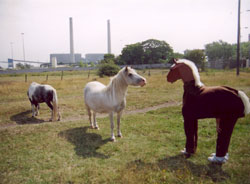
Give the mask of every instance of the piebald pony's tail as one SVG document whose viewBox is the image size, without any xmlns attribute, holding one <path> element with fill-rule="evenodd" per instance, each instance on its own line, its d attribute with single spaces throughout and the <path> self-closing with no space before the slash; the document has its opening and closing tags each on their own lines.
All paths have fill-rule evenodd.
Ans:
<svg viewBox="0 0 250 184">
<path fill-rule="evenodd" d="M 248 96 L 243 92 L 242 91 L 238 91 L 238 95 L 241 99 L 244 105 L 244 114 L 246 115 L 250 113 L 250 104 Z"/>
<path fill-rule="evenodd" d="M 58 102 L 56 90 L 54 88 L 53 93 L 53 121 L 56 121 L 57 113 L 59 116 L 58 119 L 59 118 L 60 120 L 60 115 L 59 115 L 58 111 Z"/>
</svg>

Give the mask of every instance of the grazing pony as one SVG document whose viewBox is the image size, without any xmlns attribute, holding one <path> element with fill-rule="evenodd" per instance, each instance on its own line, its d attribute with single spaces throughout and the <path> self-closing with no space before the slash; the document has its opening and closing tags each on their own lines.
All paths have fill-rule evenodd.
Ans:
<svg viewBox="0 0 250 184">
<path fill-rule="evenodd" d="M 128 85 L 139 86 L 143 87 L 146 83 L 146 79 L 141 76 L 137 74 L 135 70 L 129 67 L 125 67 L 119 71 L 118 74 L 113 77 L 108 85 L 106 86 L 99 82 L 95 81 L 87 83 L 84 89 L 84 97 L 85 103 L 88 113 L 90 124 L 92 128 L 99 129 L 96 120 L 96 113 L 109 113 L 111 128 L 111 140 L 115 142 L 113 115 L 116 111 L 117 115 L 117 127 L 118 137 L 122 137 L 122 134 L 120 130 L 120 121 L 123 110 L 126 105 L 126 94 Z M 93 112 L 93 121 L 92 123 L 91 116 L 91 109 Z"/>
<path fill-rule="evenodd" d="M 58 121 L 60 120 L 61 116 L 58 109 L 58 102 L 56 90 L 51 86 L 49 85 L 42 85 L 35 82 L 32 82 L 29 88 L 27 93 L 29 100 L 31 104 L 32 110 L 32 117 L 36 116 L 39 114 L 39 110 L 40 108 L 39 103 L 41 103 L 45 102 L 49 107 L 52 111 L 52 113 L 50 121 L 56 121 L 56 117 L 58 114 Z M 52 101 L 52 105 L 51 103 Z"/>
<path fill-rule="evenodd" d="M 198 137 L 197 133 L 198 129 L 198 119 L 209 118 L 216 118 L 217 126 L 217 135 L 216 154 L 212 154 L 212 156 L 208 158 L 209 161 L 215 163 L 225 163 L 228 159 L 228 154 L 227 154 L 231 136 L 236 122 L 238 118 L 243 117 L 250 112 L 250 106 L 249 99 L 244 92 L 225 86 L 206 87 L 200 80 L 200 77 L 197 69 L 194 63 L 188 60 L 182 59 L 177 61 L 175 60 L 167 76 L 167 81 L 172 83 L 179 79 L 182 79 L 184 86 L 183 102 L 182 113 L 184 120 L 184 127 L 186 138 L 186 144 L 185 148 L 182 152 L 188 157 L 196 151 Z"/>
</svg>

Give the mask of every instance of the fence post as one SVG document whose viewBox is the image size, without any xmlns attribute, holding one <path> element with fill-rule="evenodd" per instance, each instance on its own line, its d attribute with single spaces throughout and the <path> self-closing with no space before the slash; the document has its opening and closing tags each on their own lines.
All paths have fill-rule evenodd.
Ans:
<svg viewBox="0 0 250 184">
<path fill-rule="evenodd" d="M 61 73 L 61 80 L 63 80 L 63 70 Z"/>
<path fill-rule="evenodd" d="M 88 70 L 88 80 L 90 76 L 90 70 Z"/>
<path fill-rule="evenodd" d="M 47 73 L 46 80 L 47 82 L 48 80 L 48 75 Z"/>
<path fill-rule="evenodd" d="M 25 74 L 25 82 L 27 82 L 27 74 Z"/>
</svg>

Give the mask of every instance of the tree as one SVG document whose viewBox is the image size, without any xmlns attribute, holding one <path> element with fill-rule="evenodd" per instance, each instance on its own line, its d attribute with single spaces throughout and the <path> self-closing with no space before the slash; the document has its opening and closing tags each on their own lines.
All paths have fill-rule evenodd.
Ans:
<svg viewBox="0 0 250 184">
<path fill-rule="evenodd" d="M 205 67 L 205 63 L 204 65 L 205 59 L 205 55 L 204 50 L 199 49 L 196 49 L 192 50 L 186 50 L 184 53 L 184 58 L 192 61 L 197 65 L 201 67 L 204 72 Z"/>
<path fill-rule="evenodd" d="M 31 67 L 32 66 L 26 63 L 24 64 L 20 63 L 17 63 L 16 66 L 17 69 L 30 69 Z"/>
<path fill-rule="evenodd" d="M 106 63 L 113 64 L 115 63 L 115 56 L 112 54 L 105 54 L 104 57 L 104 59 L 100 61 L 100 64 L 106 64 L 104 63 L 108 64 Z"/>
<path fill-rule="evenodd" d="M 164 41 L 161 41 L 153 39 L 150 39 L 139 43 L 128 45 L 122 50 L 122 53 L 120 57 L 121 63 L 129 65 L 132 64 L 150 64 L 166 62 L 172 57 L 173 57 L 173 50 L 169 45 L 169 44 Z"/>
<path fill-rule="evenodd" d="M 241 58 L 244 59 L 250 58 L 250 42 L 243 42 L 240 44 L 240 48 Z M 232 56 L 233 54 L 232 58 L 235 59 L 236 59 L 236 52 L 237 44 L 233 44 L 232 46 L 233 48 L 233 52 Z"/>
<path fill-rule="evenodd" d="M 228 42 L 223 42 L 221 39 L 219 42 L 215 42 L 208 44 L 205 45 L 205 50 L 206 56 L 207 56 L 209 61 L 214 61 L 219 59 L 224 60 L 228 60 L 232 58 L 233 54 L 233 49 L 232 45 L 227 43 Z"/>
<path fill-rule="evenodd" d="M 103 63 L 105 64 L 100 64 L 97 72 L 98 76 L 102 77 L 105 76 L 112 76 L 116 74 L 117 74 L 120 69 L 121 68 L 117 65 L 108 63 Z"/>
<path fill-rule="evenodd" d="M 128 45 L 124 48 L 123 48 L 121 56 L 120 54 L 120 59 L 123 64 L 131 65 L 132 64 L 143 64 L 144 54 L 143 48 L 140 43 L 136 43 L 134 44 Z"/>
<path fill-rule="evenodd" d="M 142 47 L 143 47 L 144 55 L 144 63 L 146 64 L 161 63 L 162 60 L 168 60 L 172 57 L 173 53 L 173 49 L 169 46 L 169 44 L 164 41 L 154 40 L 156 39 L 150 39 L 141 43 Z"/>
</svg>

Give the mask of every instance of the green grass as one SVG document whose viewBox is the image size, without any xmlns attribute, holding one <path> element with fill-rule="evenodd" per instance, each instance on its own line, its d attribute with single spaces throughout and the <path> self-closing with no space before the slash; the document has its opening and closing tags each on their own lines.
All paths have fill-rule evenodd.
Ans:
<svg viewBox="0 0 250 184">
<path fill-rule="evenodd" d="M 249 153 L 250 131 L 250 115 L 244 118 L 239 119 L 234 130 L 229 150 L 230 156 L 229 162 L 222 166 L 208 164 L 207 157 L 215 151 L 216 139 L 215 119 L 199 120 L 199 137 L 197 154 L 187 160 L 179 154 L 185 143 L 185 137 L 181 112 L 181 105 L 133 115 L 124 115 L 122 119 L 122 128 L 123 138 L 117 138 L 117 142 L 110 142 L 110 127 L 108 118 L 98 118 L 100 130 L 89 129 L 89 124 L 86 118 L 82 117 L 86 115 L 83 103 L 83 88 L 86 82 L 96 79 L 106 84 L 109 82 L 109 78 L 99 78 L 92 74 L 90 79 L 86 78 L 86 73 L 76 73 L 71 75 L 66 75 L 61 82 L 60 75 L 51 77 L 48 83 L 54 86 L 57 90 L 64 122 L 47 122 L 51 113 L 45 105 L 41 105 L 40 115 L 35 119 L 31 119 L 30 105 L 26 96 L 26 92 L 31 81 L 36 81 L 42 83 L 46 82 L 44 76 L 31 76 L 28 83 L 24 83 L 23 76 L 12 77 L 8 76 L 0 77 L 0 118 L 0 183 L 113 183 L 217 183 L 250 183 L 250 157 Z M 152 70 L 149 78 L 145 72 L 148 83 L 144 88 L 129 87 L 127 99 L 127 110 L 134 110 L 159 104 L 169 101 L 181 101 L 183 91 L 181 81 L 171 84 L 166 82 L 166 71 Z M 228 85 L 243 90 L 250 96 L 250 73 L 243 72 L 237 78 L 234 71 L 219 72 L 214 70 L 201 74 L 202 82 L 208 85 Z"/>
</svg>

